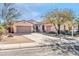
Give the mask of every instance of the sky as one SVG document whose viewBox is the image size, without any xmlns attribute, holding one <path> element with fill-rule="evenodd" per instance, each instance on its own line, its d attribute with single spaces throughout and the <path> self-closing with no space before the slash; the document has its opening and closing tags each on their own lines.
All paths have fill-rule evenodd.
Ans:
<svg viewBox="0 0 79 59">
<path fill-rule="evenodd" d="M 49 11 L 57 8 L 62 9 L 66 8 L 71 9 L 75 12 L 76 15 L 79 15 L 79 4 L 77 3 L 23 3 L 25 4 L 21 3 L 17 3 L 15 4 L 14 5 L 14 6 L 21 14 L 22 15 L 18 18 L 21 20 L 25 20 L 34 19 L 35 20 L 40 21 L 44 18 L 40 17 L 42 16 L 48 12 Z M 1 8 L 1 4 L 0 6 Z"/>
</svg>

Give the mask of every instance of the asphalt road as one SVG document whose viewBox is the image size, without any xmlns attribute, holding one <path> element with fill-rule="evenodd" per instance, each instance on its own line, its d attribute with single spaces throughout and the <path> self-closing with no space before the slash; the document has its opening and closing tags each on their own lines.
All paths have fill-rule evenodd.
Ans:
<svg viewBox="0 0 79 59">
<path fill-rule="evenodd" d="M 37 47 L 25 48 L 18 49 L 6 50 L 1 50 L 0 52 L 0 56 L 40 56 L 53 55 L 52 53 L 54 52 L 49 48 L 51 47 L 45 47 L 47 46 L 43 47 Z"/>
<path fill-rule="evenodd" d="M 49 46 L 45 46 L 41 47 L 37 47 L 25 48 L 18 49 L 6 50 L 0 50 L 0 56 L 73 56 L 73 54 L 69 52 L 66 52 L 62 53 L 62 51 L 58 49 L 56 50 L 51 50 L 53 49 Z"/>
</svg>

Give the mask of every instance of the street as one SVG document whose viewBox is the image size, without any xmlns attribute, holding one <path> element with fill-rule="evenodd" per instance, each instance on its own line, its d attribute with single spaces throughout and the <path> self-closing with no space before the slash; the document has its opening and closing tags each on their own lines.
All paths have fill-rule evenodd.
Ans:
<svg viewBox="0 0 79 59">
<path fill-rule="evenodd" d="M 39 46 L 41 47 L 36 47 L 22 48 L 18 49 L 6 50 L 0 50 L 0 56 L 72 56 L 76 54 L 71 53 L 74 51 L 71 51 L 71 52 L 60 49 L 57 49 L 55 46 L 53 50 L 52 46 Z M 55 48 L 56 48 L 56 49 L 55 50 Z"/>
<path fill-rule="evenodd" d="M 44 47 L 37 47 L 25 48 L 18 49 L 6 50 L 1 50 L 0 52 L 0 56 L 40 56 L 53 55 L 52 53 L 54 52 L 50 49 L 51 48 L 46 46 Z"/>
</svg>

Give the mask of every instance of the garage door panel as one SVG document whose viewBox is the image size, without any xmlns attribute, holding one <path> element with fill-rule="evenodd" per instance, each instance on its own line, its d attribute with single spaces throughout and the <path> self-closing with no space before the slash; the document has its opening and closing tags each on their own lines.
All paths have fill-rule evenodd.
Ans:
<svg viewBox="0 0 79 59">
<path fill-rule="evenodd" d="M 16 31 L 17 29 L 17 33 L 22 33 L 31 32 L 31 27 L 29 26 L 17 26 L 16 29 L 17 27 Z"/>
</svg>

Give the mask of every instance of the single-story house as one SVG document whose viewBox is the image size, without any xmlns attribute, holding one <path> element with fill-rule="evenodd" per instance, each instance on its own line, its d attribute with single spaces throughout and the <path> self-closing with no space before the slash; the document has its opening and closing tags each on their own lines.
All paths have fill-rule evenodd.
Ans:
<svg viewBox="0 0 79 59">
<path fill-rule="evenodd" d="M 13 28 L 9 27 L 8 32 L 11 33 L 25 33 L 38 32 L 52 32 L 50 31 L 56 32 L 55 26 L 53 24 L 49 24 L 35 21 L 36 20 L 31 20 L 25 21 L 27 20 L 22 20 L 20 21 L 15 21 L 12 26 L 12 27 Z M 65 27 L 67 31 L 68 29 L 69 31 L 67 23 Z M 62 25 L 61 28 L 61 30 L 64 30 L 64 25 Z"/>
<path fill-rule="evenodd" d="M 38 32 L 50 32 L 51 30 L 51 26 L 52 28 L 51 24 L 44 24 L 40 22 L 37 22 L 33 20 L 28 20 L 30 21 L 21 20 L 23 21 L 15 21 L 12 26 L 12 28 L 10 27 L 8 28 L 8 32 L 11 33 L 25 33 Z"/>
</svg>

